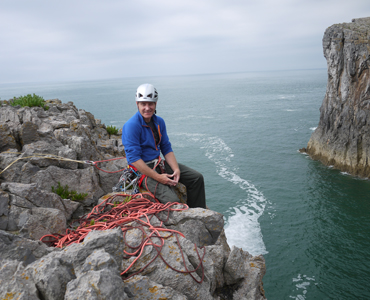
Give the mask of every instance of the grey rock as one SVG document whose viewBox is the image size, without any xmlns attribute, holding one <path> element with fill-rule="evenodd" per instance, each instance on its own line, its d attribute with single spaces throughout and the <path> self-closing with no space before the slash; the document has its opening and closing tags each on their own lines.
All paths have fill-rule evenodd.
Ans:
<svg viewBox="0 0 370 300">
<path fill-rule="evenodd" d="M 91 167 L 84 169 L 79 169 L 75 170 L 59 168 L 55 166 L 50 166 L 45 169 L 43 169 L 38 172 L 32 177 L 28 178 L 28 183 L 37 183 L 41 189 L 51 191 L 52 185 L 55 189 L 58 185 L 58 181 L 63 186 L 68 185 L 69 189 L 77 191 L 77 193 L 88 193 L 87 198 L 81 202 L 83 205 L 87 206 L 95 204 L 96 200 L 102 196 L 104 192 L 100 186 L 99 180 L 93 167 Z"/>
<path fill-rule="evenodd" d="M 233 295 L 233 299 L 238 300 L 244 299 L 257 300 L 262 300 L 266 299 L 265 296 L 263 286 L 262 279 L 266 272 L 265 261 L 262 255 L 250 257 L 249 261 L 245 261 L 246 268 L 246 272 L 249 276 L 244 277 L 236 290 Z"/>
<path fill-rule="evenodd" d="M 23 263 L 25 266 L 31 263 L 55 250 L 55 248 L 48 247 L 44 244 L 42 242 L 28 239 L 0 230 L 0 247 L 1 259 L 15 260 Z"/>
<path fill-rule="evenodd" d="M 244 251 L 241 249 L 234 246 L 233 246 L 224 268 L 224 274 L 225 282 L 227 285 L 231 285 L 236 283 L 242 279 L 247 275 L 247 268 L 244 262 L 248 261 L 252 257 L 248 252 Z"/>
<path fill-rule="evenodd" d="M 79 276 L 87 272 L 92 271 L 97 271 L 105 269 L 108 269 L 113 271 L 119 274 L 120 269 L 119 266 L 114 258 L 103 249 L 97 249 L 99 250 L 94 250 L 86 259 L 84 263 L 81 268 L 80 268 L 76 274 L 76 276 Z"/>
<path fill-rule="evenodd" d="M 171 212 L 168 220 L 164 223 L 168 228 L 172 228 L 175 226 L 191 241 L 195 243 L 199 247 L 201 247 L 214 244 L 217 240 L 220 234 L 223 229 L 224 222 L 223 215 L 214 211 L 208 209 L 196 208 L 192 208 L 184 211 Z M 160 219 L 163 220 L 167 219 L 165 213 L 160 213 Z"/>
<path fill-rule="evenodd" d="M 328 75 L 327 90 L 320 111 L 320 120 L 318 126 L 311 136 L 306 149 L 300 150 L 308 153 L 313 159 L 319 160 L 323 163 L 358 176 L 370 177 L 370 168 L 369 164 L 370 152 L 370 141 L 369 137 L 370 131 L 370 83 L 369 79 L 370 51 L 369 43 L 370 17 L 369 18 L 355 19 L 350 23 L 337 24 L 333 25 L 326 30 L 323 39 L 323 47 L 324 55 L 327 61 Z"/>
<path fill-rule="evenodd" d="M 23 213 L 28 212 L 29 208 L 26 208 L 20 207 L 16 205 L 11 205 L 10 208 L 6 226 L 6 229 L 4 230 L 11 231 L 17 231 L 21 228 L 18 227 L 20 215 Z M 11 201 L 15 198 L 15 196 L 12 196 L 10 197 Z"/>
<path fill-rule="evenodd" d="M 16 126 L 21 124 L 21 120 L 19 115 L 18 113 L 18 109 L 12 106 L 8 105 L 9 106 L 2 107 L 1 110 L 0 119 L 0 123 L 6 123 L 10 126 L 8 127 L 16 127 Z"/>
<path fill-rule="evenodd" d="M 195 250 L 195 245 L 190 242 L 186 242 L 183 237 L 179 237 L 180 244 L 184 250 L 180 250 L 177 240 L 174 235 L 165 239 L 165 243 L 161 250 L 161 258 L 158 254 L 157 249 L 150 245 L 145 247 L 143 252 L 129 271 L 127 271 L 126 275 L 134 274 L 140 271 L 140 275 L 145 275 L 151 280 L 162 285 L 168 286 L 191 299 L 212 299 L 213 280 L 205 276 L 202 284 L 196 283 L 192 277 L 196 279 L 198 282 L 202 282 L 202 267 L 195 271 L 198 259 Z M 132 259 L 124 262 L 122 270 L 126 270 L 128 264 L 134 261 Z M 152 242 L 158 245 L 162 244 L 158 238 L 151 238 Z M 203 252 L 199 249 L 200 257 L 202 257 Z M 187 273 L 187 270 L 191 271 L 192 276 Z M 184 273 L 179 272 L 175 270 L 183 271 Z M 189 252 L 191 257 L 189 258 Z"/>
<path fill-rule="evenodd" d="M 95 299 L 104 300 L 102 299 L 111 300 L 128 300 L 129 298 L 125 292 L 125 287 L 123 282 L 118 272 L 115 273 L 106 269 L 96 271 L 89 271 L 76 279 L 69 282 L 67 288 L 64 299 L 67 300 L 83 299 L 90 300 Z"/>
<path fill-rule="evenodd" d="M 0 260 L 0 298 L 3 299 L 35 300 L 39 300 L 38 293 L 37 289 L 34 283 L 30 277 L 24 274 L 24 267 L 22 263 L 18 261 L 3 259 L 5 260 Z"/>
<path fill-rule="evenodd" d="M 9 149 L 8 152 L 4 152 L 0 153 L 0 168 L 1 168 L 3 172 L 0 176 L 1 179 L 4 180 L 12 182 L 19 182 L 22 172 L 21 170 L 23 165 L 27 162 L 23 160 L 19 160 L 23 157 L 19 154 L 17 149 Z"/>
<path fill-rule="evenodd" d="M 84 265 L 85 261 L 94 251 L 98 249 L 102 249 L 112 257 L 115 261 L 118 267 L 122 265 L 123 257 L 123 249 L 124 247 L 122 231 L 118 228 L 109 230 L 101 231 L 92 231 L 85 237 L 84 241 L 80 244 L 73 244 L 65 248 L 62 252 L 64 259 L 73 263 L 76 275 L 83 272 L 79 270 L 87 269 Z"/>
<path fill-rule="evenodd" d="M 17 148 L 17 143 L 15 138 L 12 132 L 9 127 L 6 123 L 0 123 L 0 152 L 9 150 L 10 149 Z"/>
<path fill-rule="evenodd" d="M 0 190 L 0 216 L 7 216 L 9 212 L 9 197 L 8 193 L 7 193 L 2 190 Z"/>
<path fill-rule="evenodd" d="M 20 138 L 22 146 L 34 142 L 38 141 L 39 137 L 38 131 L 37 133 L 38 128 L 37 124 L 33 123 L 28 121 L 29 122 L 24 122 L 21 127 L 20 134 Z"/>
<path fill-rule="evenodd" d="M 225 284 L 224 274 L 223 274 L 226 261 L 225 254 L 221 246 L 213 245 L 209 246 L 205 246 L 206 252 L 210 258 L 210 261 L 213 267 L 214 271 L 215 280 L 216 288 L 222 288 Z"/>
<path fill-rule="evenodd" d="M 54 233 L 61 234 L 65 234 L 66 229 L 67 225 L 65 216 L 62 211 L 57 209 L 40 207 L 35 207 L 23 212 L 19 217 L 19 221 L 18 226 L 20 229 L 20 234 L 24 237 L 30 238 L 36 240 L 38 240 L 45 235 L 54 234 Z"/>
<path fill-rule="evenodd" d="M 68 282 L 76 278 L 74 272 L 72 264 L 68 263 L 61 259 L 61 252 L 53 252 L 29 265 L 25 269 L 24 273 L 32 279 L 41 295 L 42 299 L 64 299 L 64 297 Z"/>
<path fill-rule="evenodd" d="M 112 192 L 112 187 L 119 182 L 120 177 L 122 173 L 123 172 L 111 173 L 107 173 L 99 170 L 99 177 L 105 194 Z M 120 170 L 121 170 L 127 167 L 127 163 L 126 159 L 116 159 L 118 160 L 114 160 L 100 164 L 97 166 L 102 169 L 110 172 L 114 172 Z M 107 159 L 111 158 L 115 158 L 112 156 L 106 156 Z"/>
<path fill-rule="evenodd" d="M 71 201 L 68 199 L 62 199 L 61 197 L 54 193 L 43 190 L 36 184 L 26 184 L 10 182 L 6 182 L 1 184 L 2 191 L 8 191 L 11 195 L 11 205 L 18 206 L 24 208 L 54 208 L 60 210 L 65 216 L 66 220 L 70 219 L 73 213 L 78 207 L 80 204 L 76 202 Z"/>
<path fill-rule="evenodd" d="M 181 294 L 175 290 L 170 287 L 162 285 L 152 281 L 148 277 L 137 275 L 125 280 L 125 291 L 129 297 L 129 299 L 151 299 L 156 300 L 165 299 L 180 300 L 184 300 L 189 299 L 185 295 Z"/>
<path fill-rule="evenodd" d="M 149 217 L 150 225 L 138 228 L 149 220 L 142 218 L 125 225 L 131 227 L 123 232 L 121 228 L 102 231 L 94 230 L 82 237 L 79 244 L 75 243 L 61 249 L 48 247 L 37 239 L 46 234 L 65 233 L 66 221 L 89 212 L 98 199 L 102 201 L 114 193 L 109 194 L 120 177 L 120 173 L 110 174 L 96 169 L 88 163 L 75 161 L 97 161 L 124 156 L 124 151 L 120 135 L 109 136 L 104 125 L 87 112 L 76 108 L 72 102 L 64 103 L 57 99 L 48 101 L 49 111 L 38 108 L 1 106 L 0 117 L 1 148 L 20 153 L 0 153 L 0 170 L 11 167 L 1 174 L 0 207 L 0 228 L 9 232 L 0 230 L 0 294 L 3 298 L 13 296 L 22 299 L 200 299 L 219 299 L 223 297 L 222 289 L 232 289 L 234 299 L 264 299 L 262 281 L 265 270 L 263 257 L 253 257 L 240 249 L 230 250 L 223 229 L 224 222 L 222 214 L 199 208 L 170 213 L 168 221 L 166 212 Z M 52 187 L 57 187 L 58 183 L 80 193 L 88 193 L 88 198 L 80 203 L 61 198 L 52 192 Z M 99 163 L 99 167 L 110 172 L 126 168 L 127 162 L 124 158 L 107 162 Z M 185 188 L 179 187 L 178 191 L 181 202 L 186 200 Z M 180 231 L 184 236 L 172 234 L 168 230 Z M 359 114 L 359 120 L 363 123 L 366 116 Z M 158 234 L 165 238 L 159 240 Z M 123 271 L 124 282 L 120 275 Z"/>
</svg>

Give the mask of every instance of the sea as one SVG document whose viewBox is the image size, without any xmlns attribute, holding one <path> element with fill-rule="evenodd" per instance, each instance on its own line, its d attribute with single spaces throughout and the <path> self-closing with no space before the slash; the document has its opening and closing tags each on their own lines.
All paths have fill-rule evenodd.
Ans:
<svg viewBox="0 0 370 300">
<path fill-rule="evenodd" d="M 224 215 L 226 235 L 229 245 L 239 247 L 253 255 L 263 255 L 266 262 L 266 273 L 262 280 L 266 298 L 270 300 L 293 299 L 370 299 L 370 180 L 354 177 L 314 160 L 298 150 L 306 146 L 319 121 L 319 109 L 325 95 L 327 80 L 327 69 L 304 70 L 149 77 L 141 77 L 88 81 L 52 82 L 0 84 L 0 100 L 34 93 L 47 99 L 57 98 L 64 102 L 72 101 L 76 107 L 90 112 L 104 123 L 119 128 L 136 112 L 135 97 L 136 88 L 143 83 L 151 83 L 157 88 L 159 95 L 157 114 L 165 119 L 170 140 L 178 161 L 201 172 L 205 178 L 207 203 L 209 208 Z"/>
</svg>

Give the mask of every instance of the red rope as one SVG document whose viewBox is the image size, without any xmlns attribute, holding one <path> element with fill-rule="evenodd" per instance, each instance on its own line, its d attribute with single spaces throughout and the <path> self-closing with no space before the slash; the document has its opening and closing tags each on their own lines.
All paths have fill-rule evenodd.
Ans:
<svg viewBox="0 0 370 300">
<path fill-rule="evenodd" d="M 182 273 L 190 274 L 196 282 L 202 283 L 204 278 L 204 270 L 202 262 L 205 254 L 205 247 L 202 257 L 199 255 L 196 245 L 195 247 L 199 261 L 199 265 L 193 270 L 189 270 L 186 266 L 184 255 L 179 240 L 178 235 L 184 236 L 181 232 L 163 227 L 163 223 L 169 219 L 169 215 L 171 211 L 182 211 L 188 209 L 187 204 L 173 203 L 170 202 L 165 204 L 159 203 L 150 193 L 130 195 L 122 193 L 111 196 L 98 205 L 94 207 L 90 213 L 84 216 L 78 221 L 79 225 L 76 229 L 67 229 L 65 235 L 56 234 L 43 236 L 40 240 L 50 246 L 61 248 L 74 243 L 81 243 L 91 230 L 105 230 L 120 227 L 123 234 L 125 244 L 132 252 L 124 251 L 124 258 L 136 257 L 132 263 L 121 274 L 121 276 L 127 273 L 143 253 L 145 246 L 152 245 L 158 254 L 140 270 L 125 278 L 129 278 L 141 272 L 159 256 L 167 266 L 176 271 Z M 166 239 L 174 235 L 176 236 L 178 246 L 182 256 L 185 271 L 178 270 L 171 266 L 160 254 Z M 138 246 L 129 245 L 126 240 L 126 236 L 127 232 L 134 229 L 140 229 L 142 233 L 141 241 Z M 161 221 L 160 226 L 153 226 L 150 221 L 154 215 Z M 196 272 L 200 267 L 202 274 L 200 281 L 196 279 L 192 273 Z M 117 203 L 114 199 L 118 197 L 125 197 L 128 202 Z M 161 220 L 157 214 L 164 211 L 166 214 L 166 220 Z M 158 237 L 160 241 L 158 245 L 151 239 Z M 151 232 L 149 234 L 145 233 L 144 227 Z M 174 205 L 181 205 L 181 208 L 174 208 Z M 132 225 L 132 221 L 136 221 L 137 225 Z M 167 235 L 161 235 L 161 233 L 167 232 Z"/>
<path fill-rule="evenodd" d="M 115 171 L 110 171 L 104 170 L 98 167 L 97 164 L 98 163 L 106 162 L 111 161 L 112 161 L 120 159 L 124 159 L 127 157 L 117 157 L 119 158 L 115 158 L 104 160 L 99 161 L 91 162 L 93 166 L 95 166 L 97 169 L 106 173 L 112 173 L 110 174 L 115 173 L 122 172 L 125 168 Z"/>
</svg>

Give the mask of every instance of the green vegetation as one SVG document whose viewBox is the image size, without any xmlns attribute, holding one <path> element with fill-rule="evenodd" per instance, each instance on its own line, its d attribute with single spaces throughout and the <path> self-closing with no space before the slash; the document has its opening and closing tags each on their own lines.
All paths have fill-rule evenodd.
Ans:
<svg viewBox="0 0 370 300">
<path fill-rule="evenodd" d="M 115 126 L 110 125 L 106 127 L 106 129 L 109 135 L 115 135 L 117 134 L 119 129 Z"/>
<path fill-rule="evenodd" d="M 85 199 L 88 195 L 88 193 L 77 193 L 77 191 L 71 190 L 70 192 L 68 185 L 66 185 L 63 187 L 58 181 L 58 186 L 55 190 L 54 186 L 51 187 L 53 192 L 57 194 L 63 199 L 69 199 L 73 201 L 81 201 Z"/>
<path fill-rule="evenodd" d="M 17 98 L 15 96 L 9 103 L 10 105 L 15 106 L 19 105 L 22 107 L 28 106 L 29 107 L 33 107 L 37 106 L 41 107 L 45 110 L 47 110 L 49 107 L 45 105 L 45 101 L 43 98 L 43 97 L 33 94 L 34 95 L 28 94 L 25 96 L 21 96 Z"/>
</svg>

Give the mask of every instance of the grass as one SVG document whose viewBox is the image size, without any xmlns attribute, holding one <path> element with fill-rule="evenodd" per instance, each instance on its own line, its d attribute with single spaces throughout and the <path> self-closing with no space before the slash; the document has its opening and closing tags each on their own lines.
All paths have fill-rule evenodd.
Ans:
<svg viewBox="0 0 370 300">
<path fill-rule="evenodd" d="M 106 127 L 107 133 L 108 131 L 109 136 L 111 135 L 115 135 L 117 134 L 119 130 L 116 126 L 110 125 Z"/>
<path fill-rule="evenodd" d="M 77 193 L 77 191 L 71 190 L 70 191 L 68 185 L 66 185 L 63 187 L 58 181 L 58 187 L 56 188 L 54 188 L 54 186 L 51 187 L 53 192 L 57 194 L 63 199 L 69 199 L 73 201 L 81 201 L 85 199 L 88 195 L 88 193 Z"/>
<path fill-rule="evenodd" d="M 15 96 L 9 103 L 10 105 L 15 106 L 19 105 L 22 107 L 28 106 L 29 107 L 41 107 L 45 110 L 47 110 L 49 107 L 45 105 L 45 101 L 43 98 L 43 97 L 33 94 L 34 95 L 28 94 L 25 96 L 21 96 L 17 98 Z"/>
</svg>

